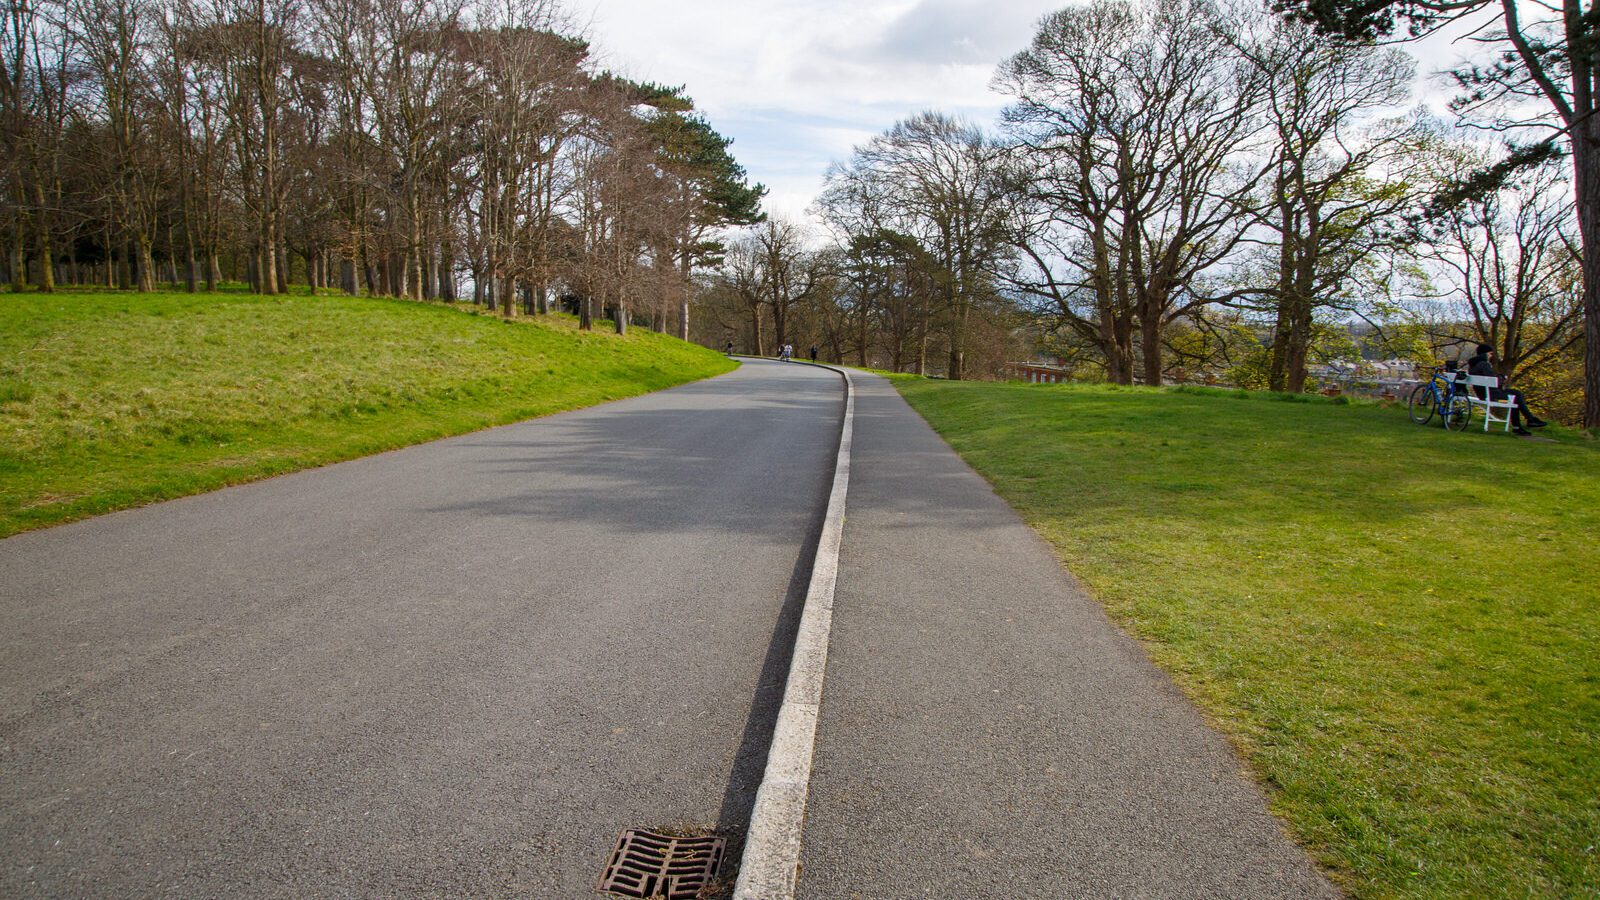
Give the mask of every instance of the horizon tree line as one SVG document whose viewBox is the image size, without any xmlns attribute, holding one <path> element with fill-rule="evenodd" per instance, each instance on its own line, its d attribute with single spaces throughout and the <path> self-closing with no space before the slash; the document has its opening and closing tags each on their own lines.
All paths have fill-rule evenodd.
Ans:
<svg viewBox="0 0 1600 900">
<path fill-rule="evenodd" d="M 455 301 L 469 283 L 472 300 L 508 314 L 545 312 L 562 301 L 588 326 L 608 310 L 620 331 L 636 318 L 686 338 L 692 274 L 721 257 L 723 228 L 760 221 L 762 195 L 682 88 L 635 82 L 601 70 L 555 2 L 501 4 L 487 0 L 19 0 L 9 5 L 0 37 L 0 149 L 5 154 L 2 274 L 13 290 L 51 291 L 60 282 L 153 291 L 158 282 L 211 291 L 227 277 L 266 295 L 281 293 L 292 283 L 374 295 Z"/>
<path fill-rule="evenodd" d="M 1311 364 L 1355 352 L 1356 331 L 1369 346 L 1420 361 L 1453 354 L 1479 341 L 1496 346 L 1506 375 L 1536 388 L 1571 421 L 1588 421 L 1591 358 L 1575 197 L 1554 172 L 1562 161 L 1472 139 L 1407 105 L 1416 64 L 1402 49 L 1331 31 L 1304 15 L 1264 15 L 1261 6 L 1212 0 L 1096 0 L 1045 15 L 1028 47 L 999 64 L 993 87 L 1011 100 L 993 132 L 933 110 L 908 117 L 830 168 L 814 210 L 831 234 L 824 246 L 778 232 L 798 225 L 769 223 L 701 289 L 709 311 L 702 339 L 747 334 L 761 353 L 771 331 L 778 342 L 816 343 L 829 359 L 956 377 L 999 377 L 1007 362 L 1039 345 L 1109 382 L 1160 384 L 1206 370 L 1245 386 L 1295 392 L 1307 389 Z M 974 369 L 966 361 L 975 334 L 982 360 Z M 787 261 L 772 255 L 775 242 L 790 247 Z"/>
</svg>

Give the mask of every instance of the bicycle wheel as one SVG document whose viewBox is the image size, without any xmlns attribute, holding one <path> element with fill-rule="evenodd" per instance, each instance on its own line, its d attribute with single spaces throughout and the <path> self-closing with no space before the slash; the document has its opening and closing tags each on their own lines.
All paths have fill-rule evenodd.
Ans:
<svg viewBox="0 0 1600 900">
<path fill-rule="evenodd" d="M 1408 406 L 1409 415 L 1412 421 L 1420 425 L 1425 425 L 1435 416 L 1435 396 L 1431 384 L 1425 383 L 1417 386 L 1410 395 Z"/>
<path fill-rule="evenodd" d="M 1466 397 L 1462 396 L 1451 397 L 1449 408 L 1440 410 L 1440 414 L 1443 418 L 1443 423 L 1446 428 L 1453 431 L 1464 431 L 1471 423 L 1473 416 L 1473 407 Z"/>
</svg>

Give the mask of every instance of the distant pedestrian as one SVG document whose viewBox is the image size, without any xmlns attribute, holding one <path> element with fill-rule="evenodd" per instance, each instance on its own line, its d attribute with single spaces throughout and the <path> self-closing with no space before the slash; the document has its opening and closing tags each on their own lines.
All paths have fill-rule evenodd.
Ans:
<svg viewBox="0 0 1600 900">
<path fill-rule="evenodd" d="M 731 339 L 726 342 L 725 351 L 726 355 L 732 356 L 734 351 L 734 343 Z"/>
<path fill-rule="evenodd" d="M 1532 413 L 1524 393 L 1520 390 L 1508 392 L 1505 388 L 1492 388 L 1484 399 L 1504 400 L 1509 397 L 1515 400 L 1516 405 L 1510 412 L 1510 423 L 1514 434 L 1525 436 L 1532 434 L 1524 426 L 1531 428 L 1540 428 L 1548 424 Z M 1492 345 L 1480 343 L 1476 347 L 1476 354 L 1469 359 L 1469 374 L 1484 377 L 1500 377 L 1495 366 L 1495 353 Z"/>
<path fill-rule="evenodd" d="M 814 344 L 809 347 L 809 354 L 810 360 L 813 364 L 816 363 L 818 355 L 818 347 Z"/>
<path fill-rule="evenodd" d="M 779 357 L 781 361 L 788 361 L 792 359 L 792 354 L 793 350 L 792 345 L 787 343 L 781 346 Z"/>
</svg>

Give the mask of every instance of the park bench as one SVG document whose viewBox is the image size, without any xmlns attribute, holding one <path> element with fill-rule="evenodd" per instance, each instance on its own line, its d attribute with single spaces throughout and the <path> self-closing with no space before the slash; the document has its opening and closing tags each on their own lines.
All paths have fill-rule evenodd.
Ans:
<svg viewBox="0 0 1600 900">
<path fill-rule="evenodd" d="M 1483 409 L 1484 415 L 1484 430 L 1488 432 L 1492 424 L 1503 424 L 1503 431 L 1509 431 L 1511 427 L 1511 415 L 1517 404 L 1517 392 L 1509 391 L 1504 399 L 1495 399 L 1493 391 L 1501 387 L 1501 378 L 1494 376 L 1464 375 L 1467 385 L 1466 396 L 1472 406 Z"/>
</svg>

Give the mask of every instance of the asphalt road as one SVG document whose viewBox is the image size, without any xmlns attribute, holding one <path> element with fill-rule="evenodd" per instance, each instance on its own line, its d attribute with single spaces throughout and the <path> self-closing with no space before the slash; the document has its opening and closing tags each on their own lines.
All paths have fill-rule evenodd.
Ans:
<svg viewBox="0 0 1600 900">
<path fill-rule="evenodd" d="M 760 774 L 837 438 L 843 398 L 838 375 L 803 366 L 755 362 L 719 379 L 596 408 L 483 432 L 0 541 L 0 896 L 590 896 L 617 830 L 637 825 L 742 825 Z"/>
<path fill-rule="evenodd" d="M 877 898 L 1324 897 L 1337 894 L 1286 836 L 1230 749 L 1179 692 L 1064 571 L 1051 551 L 881 378 L 858 374 L 851 477 L 801 863 L 800 898 Z"/>
</svg>

